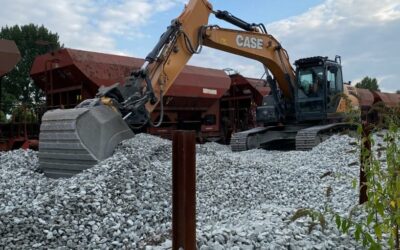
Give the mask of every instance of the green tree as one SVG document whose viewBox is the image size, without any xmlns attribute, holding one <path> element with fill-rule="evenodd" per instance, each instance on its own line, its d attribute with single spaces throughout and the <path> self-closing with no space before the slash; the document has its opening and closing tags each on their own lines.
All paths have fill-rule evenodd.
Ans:
<svg viewBox="0 0 400 250">
<path fill-rule="evenodd" d="M 378 83 L 376 78 L 371 78 L 367 76 L 361 80 L 361 82 L 356 83 L 355 87 L 360 88 L 367 89 L 375 91 L 380 91 Z"/>
<path fill-rule="evenodd" d="M 7 120 L 5 115 L 3 111 L 1 109 L 0 111 L 0 123 L 6 122 L 6 120 Z"/>
<path fill-rule="evenodd" d="M 10 114 L 13 106 L 19 104 L 29 105 L 42 103 L 44 100 L 44 95 L 38 87 L 34 85 L 33 81 L 30 77 L 30 70 L 35 57 L 61 47 L 58 34 L 50 32 L 46 27 L 32 24 L 20 26 L 17 25 L 2 27 L 0 33 L 0 39 L 14 40 L 21 53 L 21 60 L 13 70 L 2 79 L 3 97 L 2 95 L 3 108 L 5 113 Z"/>
<path fill-rule="evenodd" d="M 400 94 L 400 90 L 397 90 L 396 93 L 399 94 Z"/>
</svg>

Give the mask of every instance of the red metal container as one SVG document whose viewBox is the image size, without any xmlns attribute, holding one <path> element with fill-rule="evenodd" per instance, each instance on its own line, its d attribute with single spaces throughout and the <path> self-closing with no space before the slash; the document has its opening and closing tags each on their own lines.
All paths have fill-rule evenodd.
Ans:
<svg viewBox="0 0 400 250">
<path fill-rule="evenodd" d="M 85 51 L 70 49 L 62 49 L 57 51 L 37 57 L 34 62 L 31 71 L 31 76 L 39 87 L 46 92 L 49 106 L 69 105 L 76 105 L 82 99 L 92 98 L 96 94 L 98 87 L 103 85 L 108 86 L 118 82 L 124 82 L 124 79 L 135 69 L 139 68 L 143 64 L 143 59 Z M 205 109 L 211 106 L 230 86 L 230 79 L 223 71 L 190 66 L 186 66 L 166 95 L 175 98 L 169 99 L 168 106 L 175 106 L 199 108 Z M 70 93 L 69 99 L 65 94 Z M 201 101 L 195 99 L 200 97 Z"/>
<path fill-rule="evenodd" d="M 399 105 L 400 101 L 400 94 L 390 93 L 384 93 L 376 91 L 374 91 L 373 94 L 375 99 L 375 103 L 379 102 L 383 102 L 385 105 L 386 106 L 391 108 L 396 106 Z"/>
<path fill-rule="evenodd" d="M 20 59 L 21 58 L 20 53 L 14 41 L 8 40 L 0 39 L 0 77 L 4 75 L 10 71 L 17 64 Z"/>
<path fill-rule="evenodd" d="M 62 105 L 66 108 L 73 107 L 79 103 L 84 99 L 93 98 L 96 93 L 99 86 L 104 85 L 108 86 L 117 82 L 123 82 L 125 77 L 132 71 L 134 67 L 138 67 L 141 63 L 141 59 L 120 56 L 69 49 L 60 49 L 60 50 L 36 57 L 31 69 L 31 76 L 34 80 L 35 84 L 41 88 L 46 94 L 48 107 L 58 107 Z"/>
<path fill-rule="evenodd" d="M 360 103 L 360 106 L 365 109 L 369 109 L 375 102 L 373 93 L 371 91 L 366 89 L 356 88 L 357 96 L 358 94 L 358 99 Z"/>
<path fill-rule="evenodd" d="M 51 108 L 60 107 L 69 108 L 75 106 L 84 99 L 93 98 L 98 88 L 102 85 L 108 86 L 117 82 L 122 82 L 134 70 L 140 67 L 144 63 L 142 59 L 129 57 L 70 49 L 61 49 L 54 52 L 39 56 L 35 59 L 31 71 L 31 76 L 36 84 L 47 94 L 47 106 Z M 223 94 L 227 92 L 231 84 L 231 79 L 221 70 L 210 69 L 191 66 L 186 66 L 165 95 L 164 99 L 165 115 L 165 122 L 161 128 L 149 128 L 150 133 L 162 134 L 169 138 L 173 129 L 193 129 L 199 132 L 199 137 L 219 137 L 220 124 L 219 107 L 219 102 Z M 160 111 L 156 108 L 152 115 L 152 119 L 156 120 Z"/>
</svg>

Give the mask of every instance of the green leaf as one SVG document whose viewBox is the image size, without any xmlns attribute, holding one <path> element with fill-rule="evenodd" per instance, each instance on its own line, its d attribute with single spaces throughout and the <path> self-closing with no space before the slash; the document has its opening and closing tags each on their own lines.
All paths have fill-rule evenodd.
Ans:
<svg viewBox="0 0 400 250">
<path fill-rule="evenodd" d="M 384 217 L 384 207 L 382 203 L 378 202 L 376 205 L 377 212 L 378 212 L 380 216 Z"/>
<path fill-rule="evenodd" d="M 350 226 L 350 222 L 346 219 L 345 218 L 342 222 L 341 228 L 342 226 L 342 231 L 345 233 L 347 233 Z"/>
<path fill-rule="evenodd" d="M 376 184 L 375 182 L 376 188 L 378 193 L 382 193 L 383 191 L 382 186 L 378 181 Z"/>
<path fill-rule="evenodd" d="M 322 227 L 322 230 L 325 230 L 326 228 L 326 221 L 324 216 L 321 212 L 318 217 L 319 222 L 321 227 Z"/>
<path fill-rule="evenodd" d="M 382 230 L 380 224 L 375 224 L 374 228 L 375 234 L 380 241 L 382 238 Z"/>
<path fill-rule="evenodd" d="M 362 126 L 358 126 L 357 128 L 357 132 L 360 136 L 362 133 Z"/>
<path fill-rule="evenodd" d="M 313 214 L 311 210 L 303 208 L 300 209 L 295 212 L 295 213 L 290 219 L 292 222 L 300 218 L 309 216 L 310 217 L 312 218 L 313 216 Z"/>
<path fill-rule="evenodd" d="M 365 233 L 365 235 L 367 239 L 367 240 L 371 245 L 376 244 L 376 243 L 372 237 L 369 233 Z"/>
<path fill-rule="evenodd" d="M 356 189 L 357 187 L 357 182 L 358 184 L 357 179 L 353 179 L 352 181 L 352 185 L 353 189 Z"/>
<path fill-rule="evenodd" d="M 368 244 L 368 241 L 366 236 L 364 234 L 363 238 L 362 245 L 365 246 Z"/>
<path fill-rule="evenodd" d="M 348 220 L 345 228 L 345 232 L 347 233 L 352 224 L 352 221 Z"/>
<path fill-rule="evenodd" d="M 369 250 L 381 250 L 382 249 L 380 245 L 375 243 L 372 243 L 370 247 L 369 246 Z"/>
<path fill-rule="evenodd" d="M 359 241 L 360 239 L 360 235 L 362 231 L 362 229 L 361 225 L 357 224 L 356 227 L 355 233 L 355 237 L 356 241 Z"/>
<path fill-rule="evenodd" d="M 335 221 L 338 229 L 342 228 L 341 227 L 341 219 L 339 215 L 335 215 Z"/>
<path fill-rule="evenodd" d="M 367 218 L 367 225 L 371 224 L 371 222 L 372 222 L 374 218 L 374 214 L 372 213 L 370 213 Z"/>
</svg>

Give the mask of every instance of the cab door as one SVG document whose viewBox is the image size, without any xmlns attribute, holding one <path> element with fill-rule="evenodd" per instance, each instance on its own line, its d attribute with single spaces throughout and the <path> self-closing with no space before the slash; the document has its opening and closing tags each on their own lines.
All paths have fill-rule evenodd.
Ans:
<svg viewBox="0 0 400 250">
<path fill-rule="evenodd" d="M 326 106 L 325 97 L 326 93 L 325 86 L 325 67 L 321 65 L 316 66 L 310 66 L 299 68 L 297 71 L 298 87 L 296 91 L 296 115 L 298 121 L 315 121 L 324 120 L 326 117 Z"/>
<path fill-rule="evenodd" d="M 326 72 L 326 103 L 327 107 L 326 109 L 328 114 L 331 113 L 335 113 L 339 104 L 343 91 L 343 81 L 341 67 L 338 65 L 327 65 Z"/>
</svg>

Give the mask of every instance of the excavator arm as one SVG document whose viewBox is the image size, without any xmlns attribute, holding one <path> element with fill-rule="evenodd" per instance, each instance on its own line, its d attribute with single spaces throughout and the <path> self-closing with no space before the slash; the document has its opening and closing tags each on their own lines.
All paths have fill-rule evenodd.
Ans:
<svg viewBox="0 0 400 250">
<path fill-rule="evenodd" d="M 211 4 L 205 0 L 195 0 L 188 3 L 180 16 L 172 22 L 166 33 L 161 38 L 159 42 L 146 58 L 144 64 L 140 70 L 144 75 L 147 70 L 148 74 L 156 98 L 156 102 L 148 102 L 146 106 L 147 112 L 151 112 L 155 109 L 164 92 L 166 93 L 189 60 L 194 53 L 197 53 L 197 49 L 201 46 L 201 31 L 202 27 L 208 24 L 208 19 L 212 9 Z"/>
<path fill-rule="evenodd" d="M 129 81 L 136 86 L 135 91 L 120 86 L 120 91 L 124 93 L 123 106 L 119 108 L 128 120 L 132 116 L 131 123 L 145 123 L 150 122 L 149 115 L 159 103 L 174 81 L 193 54 L 199 53 L 202 45 L 259 61 L 273 74 L 283 95 L 287 102 L 293 101 L 294 95 L 295 72 L 291 66 L 287 52 L 273 36 L 267 33 L 263 25 L 250 24 L 234 16 L 226 11 L 213 11 L 211 4 L 205 0 L 193 0 L 188 3 L 181 15 L 172 22 L 155 47 L 147 56 L 143 65 L 138 71 L 134 72 Z M 212 12 L 217 17 L 233 24 L 245 30 L 222 29 L 217 26 L 207 26 L 209 16 Z M 145 105 L 146 114 L 138 111 L 140 105 Z M 109 88 L 101 95 L 107 97 Z M 142 94 L 138 95 L 138 88 Z M 128 106 L 133 103 L 140 104 Z M 145 117 L 138 115 L 143 113 Z M 161 101 L 161 111 L 163 104 Z"/>
<path fill-rule="evenodd" d="M 207 25 L 209 16 L 212 11 L 212 6 L 207 0 L 191 0 L 185 7 L 180 16 L 173 20 L 152 51 L 146 56 L 144 64 L 129 77 L 124 85 L 116 84 L 112 86 L 100 89 L 98 95 L 103 104 L 107 104 L 114 105 L 121 112 L 124 119 L 130 124 L 145 124 L 149 123 L 154 126 L 159 126 L 162 121 L 162 116 L 157 125 L 153 124 L 150 118 L 150 114 L 160 102 L 161 104 L 161 115 L 163 112 L 163 96 L 168 90 L 193 54 L 197 53 L 202 44 L 201 33 L 202 29 Z"/>
<path fill-rule="evenodd" d="M 82 102 L 75 109 L 65 110 L 55 110 L 46 112 L 42 119 L 39 148 L 39 159 L 40 165 L 46 175 L 53 177 L 68 177 L 92 166 L 98 162 L 110 156 L 118 143 L 134 136 L 127 124 L 145 124 L 149 123 L 154 126 L 160 125 L 162 121 L 163 105 L 163 96 L 168 90 L 193 54 L 199 53 L 203 45 L 256 60 L 261 62 L 268 71 L 272 72 L 286 100 L 293 100 L 293 90 L 295 79 L 295 75 L 286 52 L 275 38 L 267 33 L 263 25 L 250 24 L 236 17 L 225 11 L 213 11 L 211 4 L 206 0 L 190 0 L 181 15 L 173 21 L 152 51 L 146 56 L 145 61 L 141 68 L 131 74 L 124 85 L 116 84 L 112 86 L 100 88 L 96 98 Z M 214 26 L 207 26 L 210 13 L 243 29 L 245 31 L 224 29 Z M 157 124 L 153 124 L 150 118 L 150 114 L 160 103 L 161 117 Z M 271 80 L 272 85 L 276 82 Z"/>
</svg>

